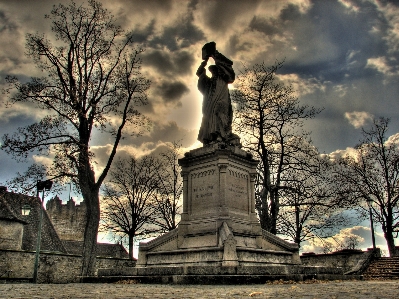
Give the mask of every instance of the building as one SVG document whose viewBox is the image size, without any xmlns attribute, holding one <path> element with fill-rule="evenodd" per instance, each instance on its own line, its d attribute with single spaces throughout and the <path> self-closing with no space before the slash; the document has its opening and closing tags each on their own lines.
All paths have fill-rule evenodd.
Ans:
<svg viewBox="0 0 399 299">
<path fill-rule="evenodd" d="M 84 201 L 79 204 L 77 204 L 71 197 L 65 205 L 60 198 L 57 196 L 48 201 L 46 205 L 46 209 L 50 219 L 54 226 L 56 231 L 68 253 L 80 255 L 83 249 L 84 232 L 85 228 L 86 205 Z M 97 255 L 103 257 L 129 258 L 129 256 L 122 244 L 97 243 Z"/>
<path fill-rule="evenodd" d="M 4 187 L 0 192 L 0 249 L 8 249 L 21 250 L 22 246 L 23 231 L 24 227 L 27 223 L 25 219 L 20 215 L 14 212 L 13 208 L 9 205 L 4 197 L 5 193 Z"/>
<path fill-rule="evenodd" d="M 78 206 L 72 198 L 69 199 L 66 204 L 63 204 L 61 199 L 57 196 L 48 201 L 46 205 L 46 209 L 50 219 L 54 226 L 56 230 L 58 235 L 62 240 L 79 241 L 83 241 L 84 239 L 85 222 L 86 210 L 86 206 L 84 201 Z"/>
<path fill-rule="evenodd" d="M 6 187 L 0 185 L 0 249 L 4 249 L 36 251 L 37 234 L 39 227 L 41 201 L 39 198 L 7 191 Z M 60 198 L 56 196 L 47 202 L 43 215 L 42 222 L 41 245 L 41 251 L 48 251 L 80 255 L 82 251 L 83 245 L 85 222 L 86 206 L 83 201 L 79 206 L 70 198 L 66 204 L 63 204 Z M 120 244 L 116 244 L 98 243 L 98 256 L 105 257 L 128 258 L 129 256 L 124 247 Z M 24 205 L 29 205 L 31 209 L 29 215 L 22 215 L 21 210 Z"/>
<path fill-rule="evenodd" d="M 36 251 L 37 233 L 39 230 L 39 223 L 41 202 L 39 198 L 34 197 L 12 192 L 8 192 L 5 187 L 1 187 L 0 196 L 2 199 L 0 203 L 0 209 L 3 214 L 3 223 L 2 227 L 6 227 L 4 222 L 7 221 L 7 213 L 8 215 L 9 227 L 17 227 L 15 222 L 19 221 L 24 224 L 21 234 L 22 234 L 22 240 L 21 245 L 18 249 L 30 251 Z M 54 228 L 47 214 L 48 213 L 43 213 L 41 239 L 41 250 L 47 251 L 67 253 L 67 252 L 62 242 Z M 29 215 L 22 215 L 21 211 L 23 206 L 28 205 L 31 209 Z M 20 238 L 19 233 L 16 240 Z M 12 214 L 15 218 L 12 220 Z M 9 224 L 13 222 L 15 223 L 13 225 Z"/>
</svg>

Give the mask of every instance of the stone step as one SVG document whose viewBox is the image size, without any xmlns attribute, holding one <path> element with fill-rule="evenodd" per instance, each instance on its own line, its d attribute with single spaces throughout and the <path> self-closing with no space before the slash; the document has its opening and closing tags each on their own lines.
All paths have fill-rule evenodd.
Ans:
<svg viewBox="0 0 399 299">
<path fill-rule="evenodd" d="M 380 278 L 383 279 L 399 279 L 399 257 L 387 258 L 383 257 L 376 260 L 371 263 L 368 268 L 364 273 L 364 277 L 367 279 L 376 279 Z"/>
<path fill-rule="evenodd" d="M 143 276 L 106 276 L 82 277 L 82 282 L 87 283 L 114 283 L 124 281 L 134 281 L 138 283 L 159 284 L 177 284 L 211 285 L 213 284 L 222 285 L 235 284 L 233 285 L 248 284 L 264 284 L 269 281 L 276 281 L 280 280 L 285 281 L 303 281 L 326 280 L 336 281 L 337 280 L 361 280 L 364 278 L 360 275 L 328 274 L 298 274 L 292 275 L 288 274 L 282 275 L 165 275 Z"/>
<path fill-rule="evenodd" d="M 376 264 L 372 264 L 371 267 L 374 268 L 378 269 L 391 268 L 399 268 L 399 265 L 386 265 Z"/>
<path fill-rule="evenodd" d="M 399 265 L 399 263 L 385 262 L 378 262 L 374 264 L 385 265 Z"/>
<path fill-rule="evenodd" d="M 399 276 L 394 276 L 390 275 L 386 276 L 380 275 L 374 275 L 370 276 L 364 276 L 364 279 L 367 279 L 365 280 L 370 279 L 399 279 Z"/>
<path fill-rule="evenodd" d="M 398 272 L 397 269 L 387 269 L 381 270 L 379 271 L 374 269 L 371 269 L 365 273 L 379 273 L 394 272 Z"/>
<path fill-rule="evenodd" d="M 399 276 L 387 275 L 388 276 L 380 275 L 374 275 L 370 276 L 364 276 L 364 279 L 376 278 L 385 279 L 399 279 Z"/>
<path fill-rule="evenodd" d="M 364 274 L 371 274 L 386 273 L 396 273 L 399 271 L 388 270 L 384 270 L 386 271 L 369 271 Z"/>
</svg>

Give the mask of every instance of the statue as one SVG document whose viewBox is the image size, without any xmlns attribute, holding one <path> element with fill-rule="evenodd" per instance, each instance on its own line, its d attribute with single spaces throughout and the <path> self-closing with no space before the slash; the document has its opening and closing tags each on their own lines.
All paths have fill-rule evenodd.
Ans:
<svg viewBox="0 0 399 299">
<path fill-rule="evenodd" d="M 204 45 L 202 49 L 202 59 L 204 60 L 200 65 L 196 73 L 198 77 L 198 89 L 203 95 L 203 99 L 202 110 L 203 116 L 198 138 L 204 145 L 208 145 L 212 143 L 222 143 L 234 145 L 239 145 L 239 137 L 232 133 L 232 122 L 233 114 L 230 96 L 228 88 L 228 84 L 234 82 L 235 78 L 235 74 L 232 67 L 233 62 L 216 50 L 216 42 L 211 42 Z M 211 78 L 206 75 L 205 67 L 210 56 L 214 59 L 216 65 L 212 65 L 207 69 L 213 74 Z"/>
</svg>

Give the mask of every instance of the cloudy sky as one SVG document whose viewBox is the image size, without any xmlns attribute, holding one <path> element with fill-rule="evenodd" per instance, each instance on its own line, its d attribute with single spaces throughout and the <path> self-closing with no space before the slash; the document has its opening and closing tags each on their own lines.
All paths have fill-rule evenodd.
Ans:
<svg viewBox="0 0 399 299">
<path fill-rule="evenodd" d="M 133 30 L 136 42 L 145 47 L 143 71 L 152 82 L 149 97 L 150 103 L 145 109 L 145 114 L 153 120 L 153 130 L 141 138 L 127 139 L 121 147 L 121 151 L 138 154 L 150 151 L 167 142 L 181 140 L 185 148 L 201 146 L 196 140 L 201 119 L 201 96 L 197 89 L 195 72 L 201 61 L 201 47 L 205 42 L 216 41 L 218 50 L 233 60 L 237 74 L 242 66 L 262 62 L 271 65 L 278 61 L 286 60 L 278 75 L 284 82 L 293 86 L 302 103 L 324 109 L 322 113 L 305 125 L 311 131 L 314 144 L 321 152 L 329 153 L 355 146 L 361 137 L 361 127 L 367 125 L 373 117 L 391 117 L 390 135 L 398 133 L 399 87 L 399 0 L 258 0 L 247 1 L 235 0 L 222 1 L 134 0 L 102 0 L 103 5 L 111 11 L 120 25 L 129 30 Z M 9 74 L 24 77 L 39 75 L 33 64 L 24 54 L 25 34 L 37 32 L 46 33 L 50 30 L 49 20 L 44 18 L 54 4 L 68 1 L 56 0 L 0 0 L 0 87 L 4 88 L 4 77 Z M 0 134 L 11 133 L 18 127 L 35 122 L 43 114 L 24 106 L 5 107 L 6 98 L 0 93 Z M 0 152 L 0 182 L 10 179 L 18 171 L 23 171 L 27 164 L 14 162 L 4 152 Z M 107 150 L 108 140 L 97 139 L 95 149 L 101 165 L 101 155 Z M 37 157 L 33 157 L 38 162 L 42 161 Z"/>
</svg>

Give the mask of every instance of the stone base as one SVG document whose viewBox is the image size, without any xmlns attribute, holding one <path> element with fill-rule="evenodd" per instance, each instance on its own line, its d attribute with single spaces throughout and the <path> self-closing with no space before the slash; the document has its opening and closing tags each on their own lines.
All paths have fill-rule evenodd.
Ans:
<svg viewBox="0 0 399 299">
<path fill-rule="evenodd" d="M 262 230 L 255 211 L 254 185 L 258 161 L 254 160 L 251 155 L 237 147 L 218 144 L 213 144 L 188 152 L 179 162 L 182 168 L 183 182 L 183 211 L 178 228 L 147 243 L 140 243 L 137 267 L 190 266 L 211 266 L 215 267 L 234 266 L 253 266 L 275 264 L 293 265 L 300 264 L 298 244 L 287 242 L 269 233 Z"/>
<path fill-rule="evenodd" d="M 292 253 L 281 251 L 277 251 L 257 249 L 250 250 L 246 248 L 236 248 L 236 253 L 232 252 L 230 258 L 224 255 L 224 248 L 218 247 L 208 248 L 202 248 L 182 250 L 168 251 L 155 252 L 147 254 L 147 267 L 156 266 L 192 266 L 196 265 L 201 266 L 211 266 L 215 267 L 228 266 L 255 266 L 261 264 L 270 264 L 274 265 L 285 264 L 293 264 L 292 259 Z"/>
<path fill-rule="evenodd" d="M 262 230 L 255 212 L 254 183 L 256 176 L 256 170 L 257 162 L 246 152 L 235 146 L 222 146 L 214 144 L 188 152 L 178 163 L 182 166 L 183 184 L 183 213 L 178 228 L 159 237 L 149 242 L 140 242 L 137 267 L 132 270 L 131 275 L 139 277 L 169 277 L 183 282 L 186 276 L 196 276 L 200 282 L 207 279 L 213 280 L 213 276 L 243 277 L 247 275 L 270 275 L 274 276 L 289 275 L 297 275 L 301 270 L 290 270 L 288 266 L 296 266 L 300 264 L 298 245 L 281 239 L 274 235 Z M 203 276 L 208 278 L 198 278 Z"/>
<path fill-rule="evenodd" d="M 267 275 L 275 276 L 290 275 L 311 275 L 326 274 L 343 275 L 343 271 L 342 268 L 336 267 L 309 267 L 297 265 L 298 266 L 290 265 L 265 265 L 261 266 L 222 266 L 218 267 L 212 266 L 176 266 L 160 267 L 156 266 L 150 267 L 130 267 L 115 269 L 117 268 L 109 269 L 98 269 L 98 276 L 152 276 L 185 275 Z"/>
<path fill-rule="evenodd" d="M 363 280 L 362 275 L 320 274 L 295 274 L 293 275 L 174 275 L 152 276 L 110 276 L 88 277 L 83 277 L 82 282 L 87 283 L 113 283 L 121 281 L 128 281 L 130 280 L 138 283 L 157 284 L 205 285 L 234 285 L 257 284 L 264 284 L 270 281 L 270 282 L 278 280 L 301 282 L 299 281 L 314 280 L 332 281 L 341 280 Z"/>
<path fill-rule="evenodd" d="M 98 273 L 98 277 L 88 277 L 84 278 L 83 282 L 114 282 L 124 280 L 134 280 L 141 283 L 163 283 L 186 284 L 237 284 L 264 283 L 268 281 L 281 280 L 290 281 L 301 281 L 314 279 L 321 280 L 333 280 L 362 279 L 361 275 L 344 275 L 342 268 L 326 267 L 308 267 L 288 265 L 271 265 L 267 266 L 242 266 L 234 267 L 228 266 L 224 267 L 204 266 L 188 266 L 152 267 L 144 267 L 113 269 L 99 269 Z"/>
<path fill-rule="evenodd" d="M 233 267 L 276 265 L 298 265 L 300 262 L 297 244 L 293 244 L 285 241 L 265 231 L 262 231 L 262 235 L 240 235 L 236 236 L 231 230 L 225 221 L 215 233 L 210 233 L 202 235 L 184 236 L 182 244 L 187 246 L 179 246 L 179 228 L 163 235 L 147 243 L 140 243 L 139 256 L 137 266 L 143 268 L 148 267 L 211 266 L 217 268 L 228 266 Z"/>
</svg>

